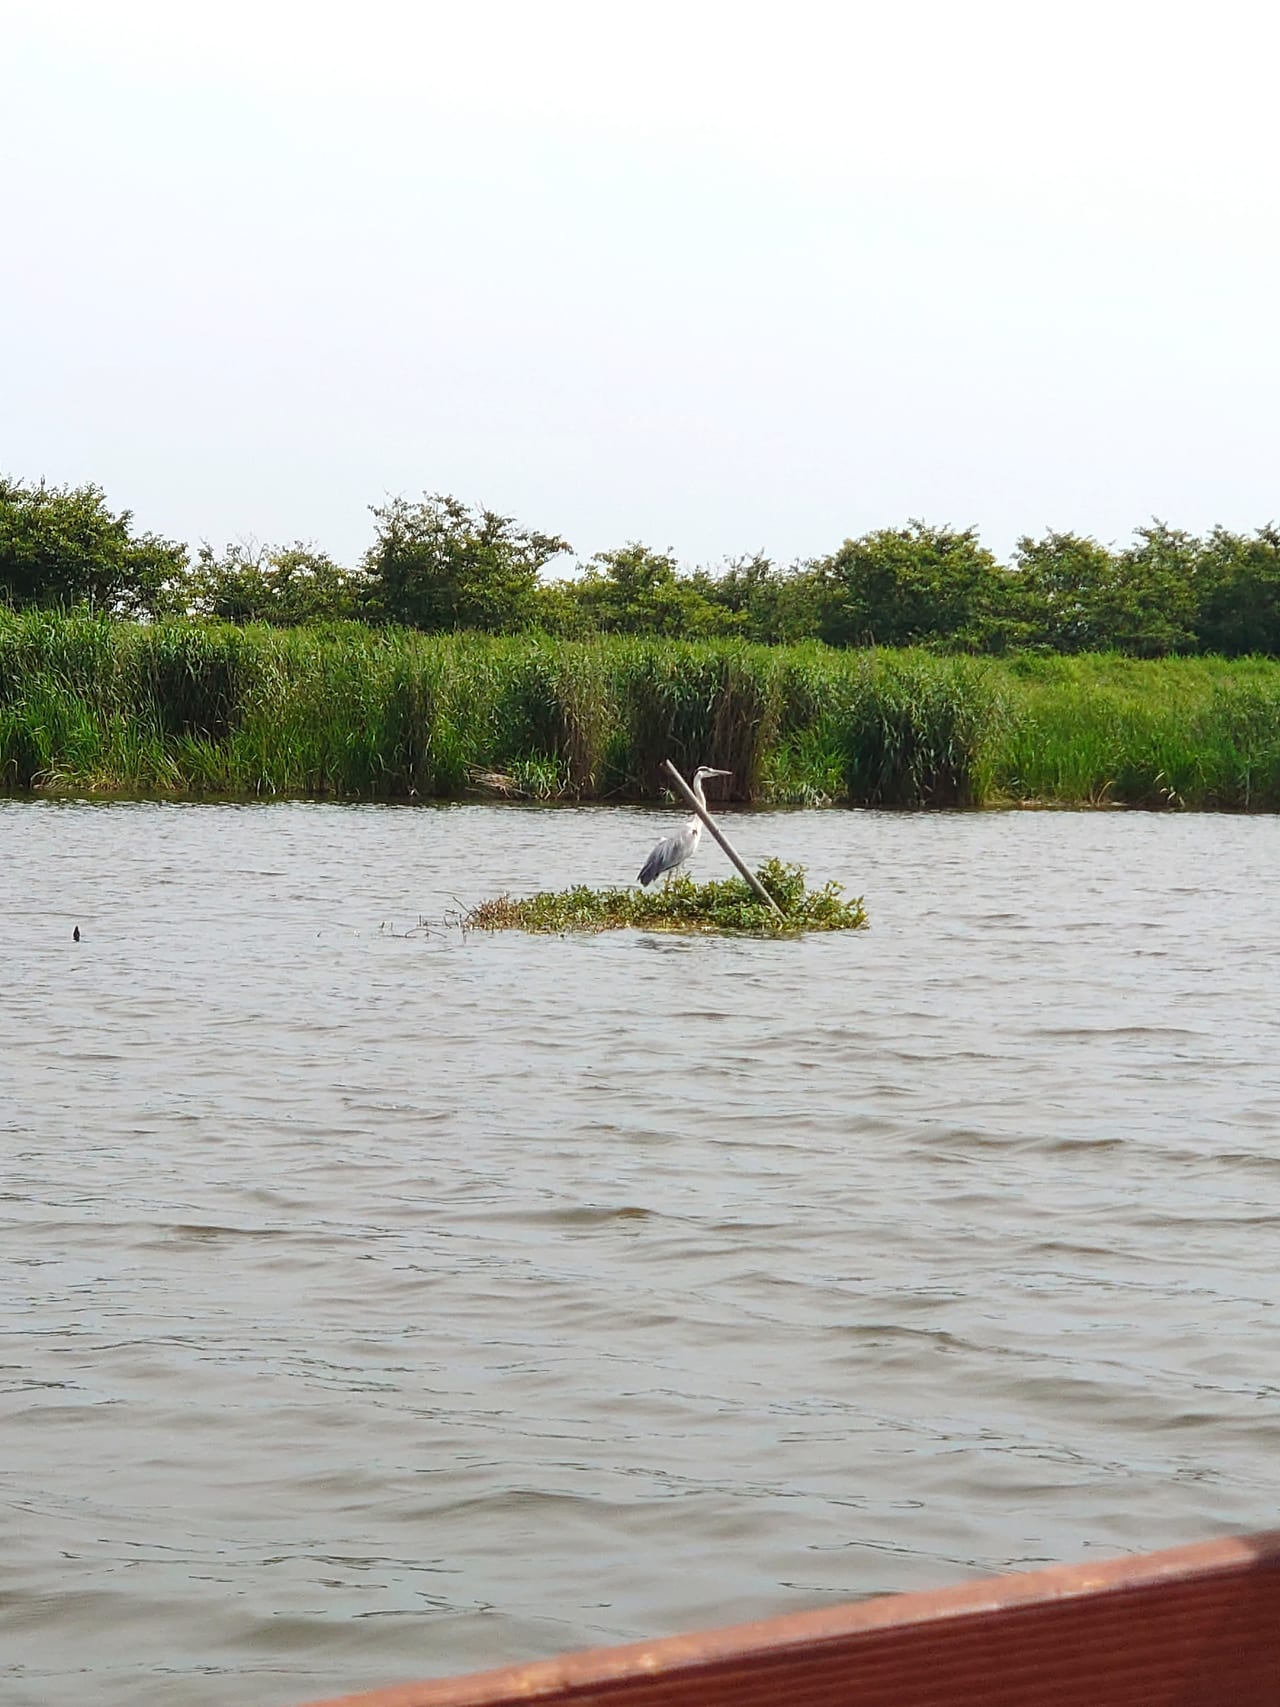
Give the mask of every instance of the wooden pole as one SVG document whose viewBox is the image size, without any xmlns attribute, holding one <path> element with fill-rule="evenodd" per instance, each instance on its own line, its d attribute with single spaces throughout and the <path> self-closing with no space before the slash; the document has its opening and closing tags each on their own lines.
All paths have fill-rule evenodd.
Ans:
<svg viewBox="0 0 1280 1707">
<path fill-rule="evenodd" d="M 692 790 L 672 761 L 668 759 L 664 763 L 664 768 L 672 778 L 679 792 L 704 824 L 757 896 L 780 918 L 785 917 L 778 905 L 757 878 L 749 869 Z"/>
</svg>

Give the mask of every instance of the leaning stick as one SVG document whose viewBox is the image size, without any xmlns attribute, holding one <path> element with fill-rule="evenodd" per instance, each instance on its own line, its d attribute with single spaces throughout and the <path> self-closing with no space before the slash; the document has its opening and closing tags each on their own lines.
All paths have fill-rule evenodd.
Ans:
<svg viewBox="0 0 1280 1707">
<path fill-rule="evenodd" d="M 673 762 L 668 759 L 664 763 L 664 768 L 672 778 L 679 792 L 704 824 L 757 896 L 780 918 L 786 917 L 768 892 L 743 861 L 709 813 L 700 802 Z"/>
</svg>

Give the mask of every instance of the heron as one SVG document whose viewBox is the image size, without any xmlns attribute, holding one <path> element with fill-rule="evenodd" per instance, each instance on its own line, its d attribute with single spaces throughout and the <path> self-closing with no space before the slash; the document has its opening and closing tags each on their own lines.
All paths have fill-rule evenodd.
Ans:
<svg viewBox="0 0 1280 1707">
<path fill-rule="evenodd" d="M 695 854 L 700 844 L 704 825 L 700 817 L 693 816 L 680 831 L 659 841 L 652 850 L 638 875 L 638 879 L 642 886 L 647 886 L 661 874 L 673 872 Z M 704 810 L 707 804 L 703 788 L 704 779 L 716 777 L 731 777 L 731 771 L 702 766 L 697 769 L 692 779 L 692 791 Z"/>
</svg>

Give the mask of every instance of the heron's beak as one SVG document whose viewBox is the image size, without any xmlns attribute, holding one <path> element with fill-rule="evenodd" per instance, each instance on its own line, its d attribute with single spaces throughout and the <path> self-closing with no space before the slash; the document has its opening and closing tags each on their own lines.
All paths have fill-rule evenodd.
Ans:
<svg viewBox="0 0 1280 1707">
<path fill-rule="evenodd" d="M 728 770 L 712 769 L 704 773 L 710 776 L 727 777 L 731 777 L 733 773 Z"/>
</svg>

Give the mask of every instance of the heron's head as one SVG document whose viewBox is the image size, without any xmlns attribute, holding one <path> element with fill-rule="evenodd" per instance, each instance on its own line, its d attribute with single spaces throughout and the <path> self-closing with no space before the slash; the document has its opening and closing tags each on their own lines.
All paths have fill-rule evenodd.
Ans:
<svg viewBox="0 0 1280 1707">
<path fill-rule="evenodd" d="M 702 766 L 697 769 L 694 775 L 695 782 L 717 777 L 731 777 L 733 773 L 728 770 Z"/>
</svg>

